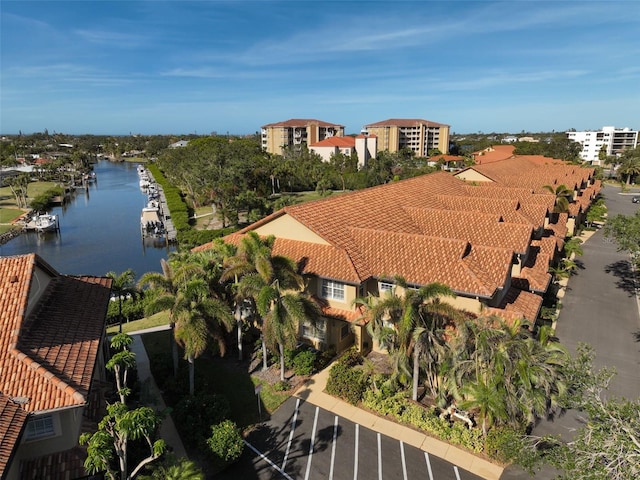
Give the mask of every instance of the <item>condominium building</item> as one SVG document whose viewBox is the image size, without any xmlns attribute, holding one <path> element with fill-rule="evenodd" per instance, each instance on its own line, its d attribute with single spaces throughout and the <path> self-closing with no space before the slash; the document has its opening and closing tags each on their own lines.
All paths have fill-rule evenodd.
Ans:
<svg viewBox="0 0 640 480">
<path fill-rule="evenodd" d="M 617 129 L 612 126 L 606 126 L 598 131 L 572 131 L 566 132 L 568 139 L 581 144 L 582 148 L 580 155 L 583 161 L 591 163 L 593 165 L 601 165 L 600 152 L 605 151 L 607 156 L 621 154 L 623 150 L 635 148 L 638 144 L 639 140 L 639 131 L 628 128 L 621 128 Z"/>
<path fill-rule="evenodd" d="M 449 154 L 449 125 L 439 123 L 421 119 L 389 119 L 364 126 L 369 135 L 375 135 L 378 139 L 377 147 L 379 151 L 397 152 L 408 147 L 417 157 L 427 157 L 430 150 L 437 149 L 443 154 Z"/>
<path fill-rule="evenodd" d="M 309 145 L 309 149 L 322 157 L 323 161 L 328 162 L 331 160 L 331 156 L 340 153 L 348 156 L 355 152 L 358 158 L 358 166 L 362 167 L 366 166 L 369 160 L 376 157 L 377 147 L 377 138 L 373 136 L 362 134 L 356 136 L 332 137 L 326 139 Z"/>
<path fill-rule="evenodd" d="M 331 137 L 336 136 L 340 137 L 344 136 L 344 126 L 315 119 L 290 119 L 285 121 L 265 125 L 261 127 L 261 140 L 263 150 L 275 154 L 282 154 L 285 147 L 298 146 L 304 144 L 310 145 Z"/>
</svg>

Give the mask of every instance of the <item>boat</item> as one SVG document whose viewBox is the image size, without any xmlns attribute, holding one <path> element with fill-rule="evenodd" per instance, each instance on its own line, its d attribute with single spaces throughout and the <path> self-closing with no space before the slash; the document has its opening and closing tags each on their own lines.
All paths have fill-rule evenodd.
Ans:
<svg viewBox="0 0 640 480">
<path fill-rule="evenodd" d="M 58 215 L 46 214 L 35 215 L 34 224 L 36 231 L 40 232 L 55 231 L 59 229 L 58 219 Z"/>
<path fill-rule="evenodd" d="M 165 228 L 161 218 L 159 203 L 155 199 L 148 202 L 147 206 L 142 209 L 141 220 L 141 229 L 143 237 L 150 236 L 163 236 L 165 233 Z"/>
</svg>

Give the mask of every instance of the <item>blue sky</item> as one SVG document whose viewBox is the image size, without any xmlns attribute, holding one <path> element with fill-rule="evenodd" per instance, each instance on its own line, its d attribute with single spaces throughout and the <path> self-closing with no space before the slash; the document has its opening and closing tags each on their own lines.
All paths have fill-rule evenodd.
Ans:
<svg viewBox="0 0 640 480">
<path fill-rule="evenodd" d="M 347 134 L 358 132 L 363 125 L 391 118 L 419 118 L 449 124 L 453 132 L 506 132 L 597 129 L 605 125 L 640 128 L 640 1 L 467 2 L 349 1 L 55 1 L 1 0 L 0 133 L 60 132 L 65 133 L 115 134 L 254 133 L 264 124 L 294 118 L 315 118 L 345 125 Z"/>
</svg>

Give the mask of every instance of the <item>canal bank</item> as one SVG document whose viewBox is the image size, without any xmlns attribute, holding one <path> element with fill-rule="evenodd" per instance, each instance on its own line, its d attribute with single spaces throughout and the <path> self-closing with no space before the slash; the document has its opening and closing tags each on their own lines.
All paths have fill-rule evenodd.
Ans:
<svg viewBox="0 0 640 480">
<path fill-rule="evenodd" d="M 29 253 L 36 253 L 61 273 L 73 275 L 103 275 L 110 271 L 119 272 L 132 268 L 138 277 L 147 271 L 161 271 L 160 260 L 167 257 L 175 247 L 142 238 L 140 231 L 140 213 L 146 202 L 146 195 L 140 190 L 136 164 L 127 162 L 117 163 L 104 160 L 95 164 L 96 179 L 85 191 L 79 190 L 66 204 L 54 207 L 51 212 L 59 217 L 60 232 L 11 234 L 11 239 L 0 246 L 0 255 L 5 256 Z"/>
</svg>

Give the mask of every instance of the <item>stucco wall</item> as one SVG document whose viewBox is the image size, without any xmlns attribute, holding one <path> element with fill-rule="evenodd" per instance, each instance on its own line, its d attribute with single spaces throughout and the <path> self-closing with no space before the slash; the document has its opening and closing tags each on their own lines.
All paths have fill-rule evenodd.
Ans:
<svg viewBox="0 0 640 480">
<path fill-rule="evenodd" d="M 288 215 L 284 215 L 262 226 L 258 227 L 255 231 L 260 235 L 266 236 L 269 235 L 274 235 L 276 237 L 321 244 L 328 245 L 326 241 L 309 229 L 290 216 Z"/>
</svg>

